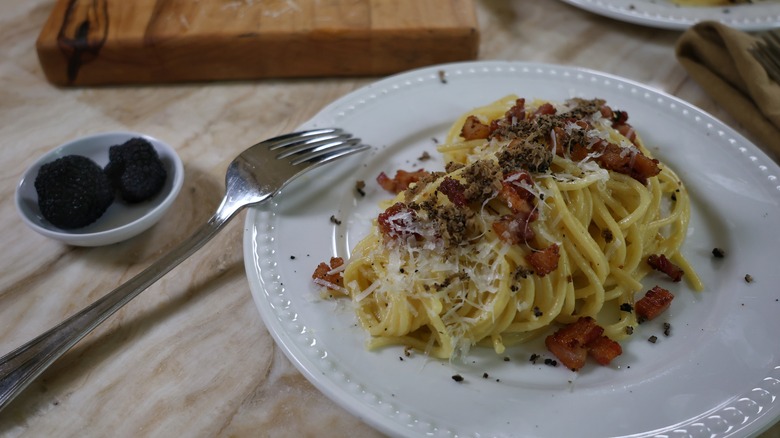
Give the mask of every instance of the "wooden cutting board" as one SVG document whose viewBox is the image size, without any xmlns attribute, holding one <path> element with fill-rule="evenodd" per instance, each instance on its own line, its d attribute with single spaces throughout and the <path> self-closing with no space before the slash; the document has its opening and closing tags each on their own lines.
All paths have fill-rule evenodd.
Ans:
<svg viewBox="0 0 780 438">
<path fill-rule="evenodd" d="M 48 80 L 56 85 L 67 86 L 251 79 L 277 77 L 384 75 L 430 64 L 475 59 L 478 51 L 479 33 L 473 0 L 58 0 L 36 42 L 38 57 Z"/>
</svg>

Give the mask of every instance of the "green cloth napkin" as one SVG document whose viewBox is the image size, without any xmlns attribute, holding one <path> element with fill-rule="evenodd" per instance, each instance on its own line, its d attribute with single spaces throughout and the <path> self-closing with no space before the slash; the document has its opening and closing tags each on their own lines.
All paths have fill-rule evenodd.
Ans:
<svg viewBox="0 0 780 438">
<path fill-rule="evenodd" d="M 676 43 L 676 55 L 678 60 L 696 82 L 720 105 L 726 110 L 761 142 L 759 146 L 776 161 L 780 162 L 780 85 L 769 78 L 764 69 L 748 51 L 759 39 L 746 33 L 731 28 L 718 22 L 707 21 L 696 24 L 684 32 Z"/>
</svg>

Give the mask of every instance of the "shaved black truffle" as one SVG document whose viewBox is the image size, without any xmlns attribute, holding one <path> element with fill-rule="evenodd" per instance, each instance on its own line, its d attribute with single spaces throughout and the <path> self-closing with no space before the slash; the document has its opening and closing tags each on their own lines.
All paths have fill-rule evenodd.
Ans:
<svg viewBox="0 0 780 438">
<path fill-rule="evenodd" d="M 38 198 L 38 205 L 42 216 L 54 226 L 64 229 L 72 229 L 84 227 L 92 223 L 102 216 L 114 200 L 114 190 L 108 178 L 99 165 L 87 157 L 76 155 L 68 155 L 43 165 L 39 170 L 34 183 Z"/>
<path fill-rule="evenodd" d="M 153 146 L 146 140 L 140 137 L 131 139 L 120 145 L 110 146 L 109 151 L 109 162 L 104 170 L 107 175 L 123 200 L 130 203 L 138 203 L 152 198 L 162 190 L 167 176 L 164 166 Z"/>
</svg>

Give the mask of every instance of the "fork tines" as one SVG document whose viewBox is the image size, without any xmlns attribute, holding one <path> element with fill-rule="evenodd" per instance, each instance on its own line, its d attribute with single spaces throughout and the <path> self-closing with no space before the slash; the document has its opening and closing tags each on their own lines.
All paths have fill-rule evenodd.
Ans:
<svg viewBox="0 0 780 438">
<path fill-rule="evenodd" d="M 339 128 L 324 128 L 288 134 L 274 139 L 269 146 L 269 150 L 278 152 L 277 159 L 288 159 L 293 165 L 306 164 L 322 164 L 338 158 L 368 149 L 367 145 L 361 144 L 361 139 L 355 137 Z"/>
<path fill-rule="evenodd" d="M 780 35 L 775 31 L 768 31 L 758 35 L 760 39 L 754 47 L 749 50 L 753 56 L 762 66 L 766 71 L 769 77 L 780 85 Z"/>
<path fill-rule="evenodd" d="M 294 132 L 278 136 L 266 141 L 265 142 L 270 150 L 274 150 L 294 145 L 306 140 L 310 140 L 320 138 L 332 138 L 344 134 L 343 130 L 339 128 L 322 128 L 304 131 Z"/>
</svg>

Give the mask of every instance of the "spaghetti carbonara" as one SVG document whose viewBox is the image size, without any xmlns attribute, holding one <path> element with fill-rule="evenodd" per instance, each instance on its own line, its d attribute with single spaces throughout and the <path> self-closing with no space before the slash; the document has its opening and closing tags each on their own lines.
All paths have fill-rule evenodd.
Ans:
<svg viewBox="0 0 780 438">
<path fill-rule="evenodd" d="M 467 353 L 474 345 L 490 346 L 500 355 L 508 345 L 520 343 L 549 330 L 551 325 L 572 324 L 584 317 L 597 321 L 605 336 L 616 341 L 630 334 L 638 319 L 632 309 L 643 278 L 654 269 L 647 261 L 649 256 L 660 257 L 684 273 L 694 289 L 701 289 L 700 281 L 680 253 L 689 220 L 689 199 L 684 185 L 672 170 L 653 159 L 622 111 L 614 111 L 601 100 L 572 99 L 562 103 L 530 101 L 511 96 L 472 111 L 457 120 L 438 149 L 448 164 L 445 172 L 401 172 L 392 179 L 383 175 L 379 183 L 400 193 L 384 205 L 369 234 L 357 244 L 348 263 L 331 271 L 343 276 L 343 287 L 338 287 L 352 298 L 360 323 L 370 335 L 369 348 L 398 345 L 414 348 L 438 358 L 448 359 Z"/>
</svg>

